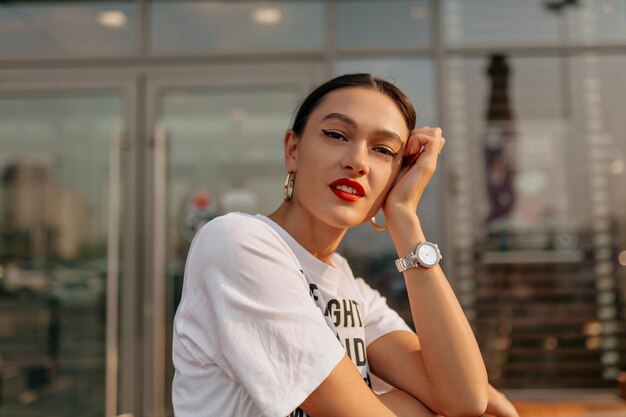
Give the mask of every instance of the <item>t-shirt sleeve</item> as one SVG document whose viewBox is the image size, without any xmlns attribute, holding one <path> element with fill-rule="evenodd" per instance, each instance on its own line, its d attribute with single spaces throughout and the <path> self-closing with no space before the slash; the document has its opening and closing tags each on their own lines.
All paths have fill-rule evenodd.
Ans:
<svg viewBox="0 0 626 417">
<path fill-rule="evenodd" d="M 227 375 L 241 384 L 262 413 L 267 416 L 283 417 L 296 408 L 318 387 L 344 356 L 345 351 L 325 322 L 322 313 L 309 295 L 309 289 L 297 260 L 286 244 L 271 228 L 255 218 L 242 215 L 228 215 L 214 220 L 203 227 L 194 240 L 188 256 L 183 294 L 182 309 L 177 313 L 176 330 L 181 341 L 200 363 L 218 364 Z"/>
<path fill-rule="evenodd" d="M 390 308 L 387 303 L 385 298 L 376 290 L 371 288 L 362 278 L 356 278 L 355 280 L 363 301 L 365 313 L 364 326 L 366 345 L 367 346 L 382 336 L 393 331 L 402 330 L 414 332 L 399 315 L 396 311 Z"/>
</svg>

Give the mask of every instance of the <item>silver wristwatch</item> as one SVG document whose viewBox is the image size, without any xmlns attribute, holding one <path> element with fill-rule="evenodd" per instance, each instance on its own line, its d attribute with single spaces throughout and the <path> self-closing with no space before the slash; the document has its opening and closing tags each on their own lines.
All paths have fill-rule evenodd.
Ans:
<svg viewBox="0 0 626 417">
<path fill-rule="evenodd" d="M 405 256 L 396 260 L 395 263 L 399 272 L 403 272 L 409 269 L 418 267 L 427 268 L 431 268 L 439 263 L 442 258 L 440 251 L 437 245 L 433 243 L 425 241 L 421 241 L 417 246 L 414 252 L 412 252 Z"/>
</svg>

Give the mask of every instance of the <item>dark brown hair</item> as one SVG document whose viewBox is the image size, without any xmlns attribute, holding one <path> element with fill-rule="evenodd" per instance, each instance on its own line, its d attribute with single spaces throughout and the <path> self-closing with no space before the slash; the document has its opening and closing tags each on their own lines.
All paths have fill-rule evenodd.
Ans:
<svg viewBox="0 0 626 417">
<path fill-rule="evenodd" d="M 398 108 L 402 113 L 409 131 L 414 129 L 416 122 L 416 112 L 409 98 L 400 89 L 390 82 L 365 73 L 358 73 L 356 74 L 347 74 L 339 76 L 328 81 L 318 87 L 309 94 L 300 105 L 296 114 L 292 128 L 296 135 L 301 136 L 310 115 L 321 102 L 326 95 L 331 92 L 339 89 L 357 87 L 367 88 L 376 90 L 386 95 L 394 101 Z"/>
</svg>

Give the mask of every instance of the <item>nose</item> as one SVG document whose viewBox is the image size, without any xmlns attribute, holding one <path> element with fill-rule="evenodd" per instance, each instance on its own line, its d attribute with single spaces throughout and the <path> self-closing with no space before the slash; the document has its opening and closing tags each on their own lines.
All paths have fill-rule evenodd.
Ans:
<svg viewBox="0 0 626 417">
<path fill-rule="evenodd" d="M 348 148 L 343 156 L 341 163 L 343 169 L 350 171 L 354 174 L 365 175 L 369 172 L 369 168 L 368 149 L 366 144 L 356 142 Z"/>
</svg>

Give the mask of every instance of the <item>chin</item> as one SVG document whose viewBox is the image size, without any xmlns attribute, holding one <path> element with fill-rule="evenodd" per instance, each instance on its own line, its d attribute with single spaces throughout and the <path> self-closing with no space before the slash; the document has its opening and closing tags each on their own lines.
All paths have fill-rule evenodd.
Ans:
<svg viewBox="0 0 626 417">
<path fill-rule="evenodd" d="M 366 213 L 361 212 L 350 208 L 343 207 L 339 207 L 322 217 L 325 222 L 331 226 L 344 229 L 358 226 L 362 224 L 366 221 Z"/>
</svg>

